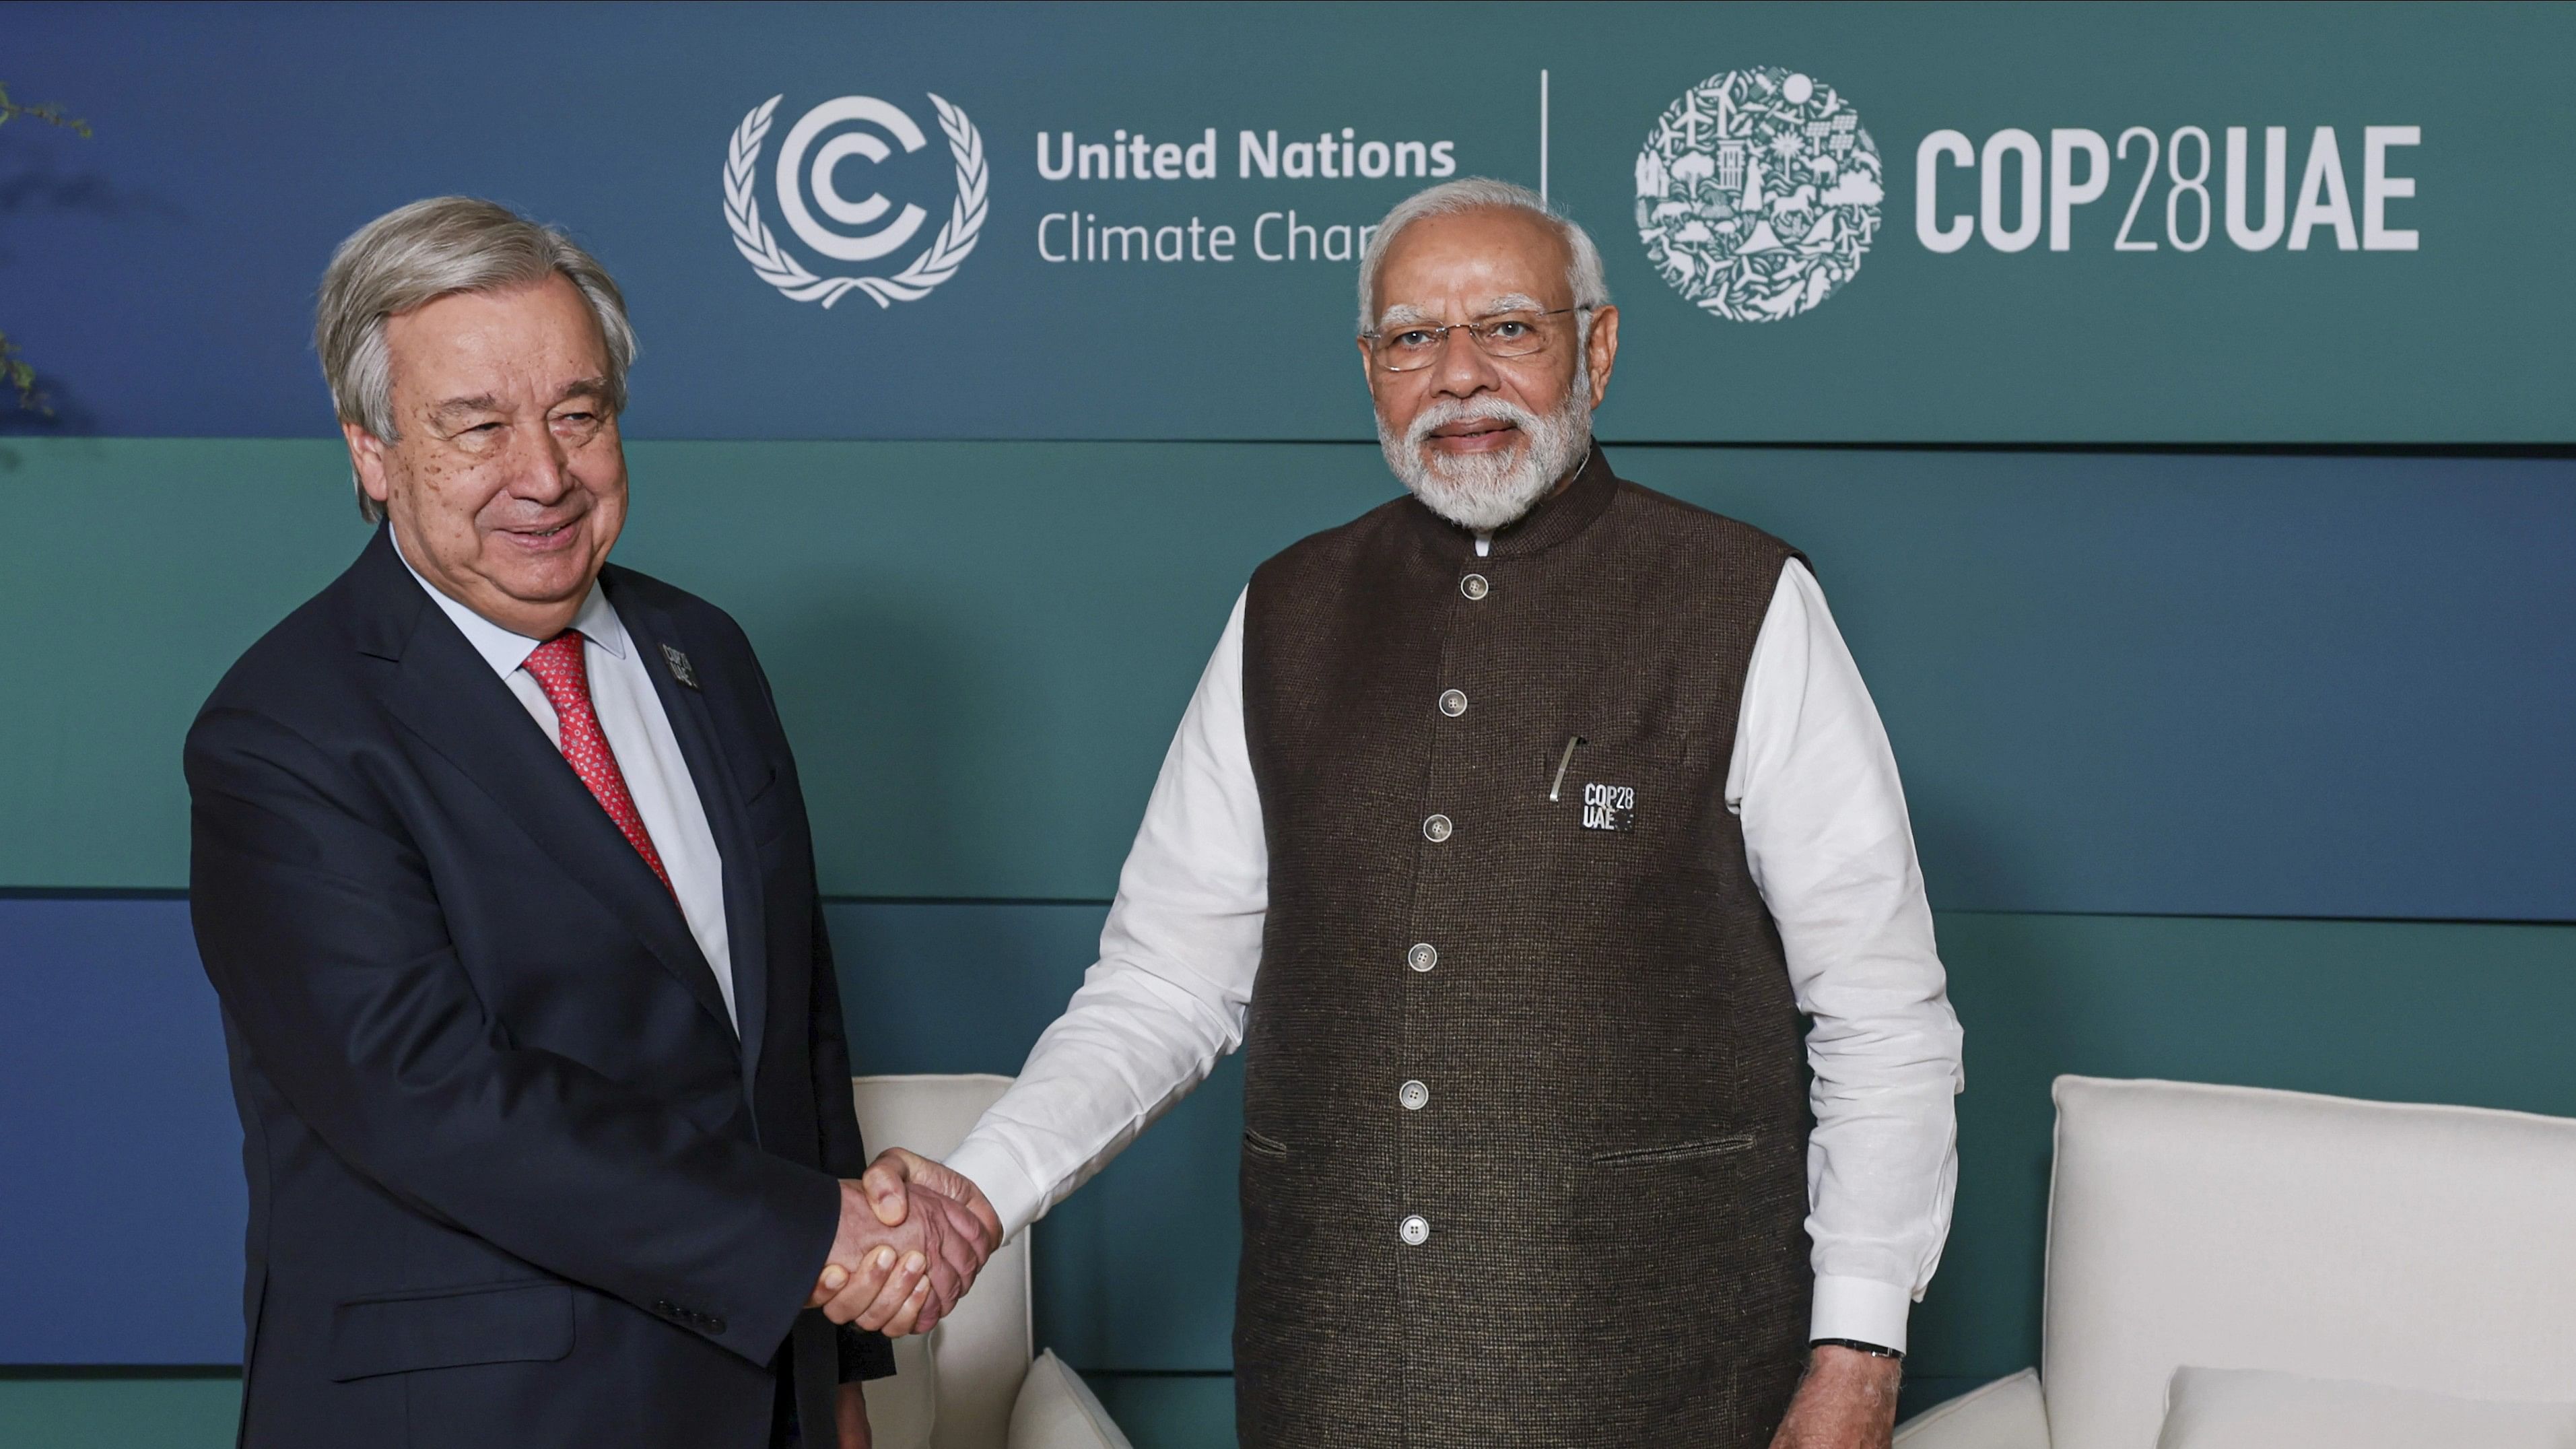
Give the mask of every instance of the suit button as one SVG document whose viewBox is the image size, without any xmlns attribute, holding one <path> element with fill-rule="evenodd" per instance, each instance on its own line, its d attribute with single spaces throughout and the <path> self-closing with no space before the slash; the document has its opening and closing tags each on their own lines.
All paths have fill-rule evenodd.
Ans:
<svg viewBox="0 0 2576 1449">
<path fill-rule="evenodd" d="M 1433 843 L 1440 843 L 1450 839 L 1454 831 L 1453 822 L 1444 814 L 1433 814 L 1424 821 L 1423 830 L 1426 839 Z"/>
<path fill-rule="evenodd" d="M 721 1316 L 710 1317 L 706 1322 L 708 1330 L 712 1335 L 723 1335 L 727 1330 L 727 1321 Z"/>
<path fill-rule="evenodd" d="M 1438 707 L 1443 714 L 1452 718 L 1462 716 L 1468 709 L 1468 700 L 1462 691 L 1453 688 L 1442 693 L 1438 701 Z"/>
<path fill-rule="evenodd" d="M 668 1299 L 656 1300 L 652 1306 L 655 1312 L 662 1314 L 676 1316 L 679 1310 Z"/>
<path fill-rule="evenodd" d="M 1405 1217 L 1400 1226 L 1400 1238 L 1406 1245 L 1418 1246 L 1426 1242 L 1430 1234 L 1430 1226 L 1426 1218 L 1418 1214 Z"/>
<path fill-rule="evenodd" d="M 1427 1105 L 1430 1095 L 1426 1084 L 1418 1080 L 1408 1080 L 1402 1084 L 1399 1090 L 1399 1101 L 1403 1108 L 1409 1111 L 1418 1111 Z"/>
<path fill-rule="evenodd" d="M 1435 968 L 1439 960 L 1439 951 L 1429 943 L 1417 943 L 1407 951 L 1406 960 L 1409 967 L 1416 972 L 1429 972 Z"/>
<path fill-rule="evenodd" d="M 1490 593 L 1490 584 L 1485 576 L 1475 573 L 1469 573 L 1462 578 L 1459 585 L 1461 593 L 1469 600 L 1482 600 Z"/>
</svg>

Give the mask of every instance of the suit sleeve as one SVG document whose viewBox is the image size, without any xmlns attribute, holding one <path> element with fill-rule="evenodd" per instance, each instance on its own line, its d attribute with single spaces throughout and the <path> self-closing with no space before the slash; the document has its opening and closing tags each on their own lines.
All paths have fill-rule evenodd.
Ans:
<svg viewBox="0 0 2576 1449">
<path fill-rule="evenodd" d="M 428 869 L 399 822 L 360 777 L 276 721 L 247 709 L 212 707 L 187 740 L 186 765 L 192 793 L 192 914 L 207 973 L 263 1075 L 338 1156 L 400 1200 L 547 1270 L 689 1327 L 754 1363 L 769 1363 L 806 1300 L 838 1226 L 838 1189 L 832 1177 L 702 1129 L 655 1098 L 558 1054 L 520 1046 L 486 1008 L 458 958 Z"/>
</svg>

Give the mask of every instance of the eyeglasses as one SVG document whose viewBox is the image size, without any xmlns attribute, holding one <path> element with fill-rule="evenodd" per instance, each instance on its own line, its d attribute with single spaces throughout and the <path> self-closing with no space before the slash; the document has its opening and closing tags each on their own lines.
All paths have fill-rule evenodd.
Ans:
<svg viewBox="0 0 2576 1449">
<path fill-rule="evenodd" d="M 1418 370 L 1432 365 L 1441 355 L 1450 332 L 1465 331 L 1485 355 L 1500 359 L 1518 359 L 1543 352 L 1549 342 L 1545 319 L 1588 310 L 1579 306 L 1542 312 L 1512 312 L 1458 324 L 1407 324 L 1391 330 L 1364 333 L 1379 366 L 1394 373 Z"/>
</svg>

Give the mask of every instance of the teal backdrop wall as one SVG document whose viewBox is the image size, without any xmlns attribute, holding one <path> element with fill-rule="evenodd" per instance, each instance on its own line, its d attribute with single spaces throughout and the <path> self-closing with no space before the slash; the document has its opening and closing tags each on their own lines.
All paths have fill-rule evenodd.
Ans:
<svg viewBox="0 0 2576 1449">
<path fill-rule="evenodd" d="M 626 562 L 709 596 L 743 621 L 777 682 L 816 828 L 861 1071 L 1011 1071 L 1084 969 L 1145 792 L 1230 601 L 1255 563 L 1394 494 L 1348 371 L 1349 264 L 1100 268 L 1077 279 L 1038 255 L 1038 223 L 1066 209 L 1164 221 L 1373 216 L 1414 183 L 1239 176 L 1239 132 L 1449 138 L 1462 168 L 1538 182 L 1599 234 L 1625 312 L 1628 351 L 1600 423 L 1626 475 L 1781 533 L 1810 553 L 1897 744 L 1955 998 L 1969 1035 L 1957 1226 L 1918 1317 L 1910 1408 L 2035 1362 L 2051 1114 L 2048 1083 L 2067 1070 L 2576 1113 L 2576 286 L 2526 256 L 2573 202 L 2538 179 L 2563 166 L 2576 108 L 2557 80 L 2569 8 L 0 7 L 0 78 L 19 100 L 64 99 L 95 139 L 0 125 L 0 329 L 37 364 L 56 411 L 10 413 L 0 392 L 0 1446 L 228 1443 L 236 1403 L 243 1200 L 212 996 L 186 927 L 186 803 L 177 742 L 243 647 L 329 580 L 365 541 L 302 330 L 329 247 L 368 216 L 453 188 L 496 192 L 564 221 L 634 293 L 647 354 L 638 373 Z M 1141 1446 L 1225 1444 L 1240 1078 L 1231 1065 L 1036 1230 L 1039 1335 L 1092 1378 Z M 1804 313 L 1766 324 L 1716 316 L 1668 283 L 1640 240 L 1661 116 L 1706 77 L 1776 67 L 1832 85 L 1865 123 L 1883 162 L 1876 240 L 1850 276 Z M 928 296 L 798 304 L 737 250 L 724 185 L 746 108 L 786 95 L 751 179 L 769 226 L 787 237 L 768 163 L 805 109 L 832 95 L 895 95 L 930 133 L 868 184 L 919 201 L 926 238 L 955 198 L 928 90 L 965 108 L 987 145 L 990 219 L 979 249 Z M 2117 150 L 2101 196 L 2016 251 L 1984 234 L 1944 253 L 1917 226 L 1927 143 L 1934 231 L 1977 212 L 1995 136 L 2201 129 L 2218 151 L 2210 181 Z M 2356 245 L 2228 238 L 2226 127 L 2287 131 L 2287 208 L 2308 183 L 2317 126 L 2338 135 Z M 1190 138 L 1219 126 L 1224 166 L 1209 180 L 1047 180 L 1039 133 Z M 2414 251 L 2359 245 L 2368 128 L 2417 127 L 2384 167 L 2418 184 L 2383 216 Z M 479 24 L 528 40 L 490 67 L 450 68 L 419 43 Z M 1502 36 L 1489 69 L 1425 75 L 1460 25 Z M 1999 146 L 1996 233 L 2012 240 L 2025 171 Z M 587 159 L 572 167 L 506 143 L 553 126 Z M 1742 179 L 1665 227 L 1742 210 Z M 2183 251 L 2205 183 L 2218 210 L 2205 246 Z M 1935 138 L 1956 129 L 1979 159 L 1963 169 Z"/>
</svg>

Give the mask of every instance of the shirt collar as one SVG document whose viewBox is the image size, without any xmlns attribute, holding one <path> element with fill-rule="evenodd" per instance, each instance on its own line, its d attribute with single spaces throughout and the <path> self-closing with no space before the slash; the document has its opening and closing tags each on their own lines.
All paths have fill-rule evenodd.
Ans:
<svg viewBox="0 0 2576 1449">
<path fill-rule="evenodd" d="M 462 632 L 470 645 L 504 679 L 517 670 L 542 642 L 500 627 L 435 586 L 417 571 L 403 554 L 397 535 L 395 551 L 403 566 Z M 628 636 L 599 583 L 595 580 L 570 626 L 583 634 L 587 641 L 622 659 L 628 652 Z"/>
</svg>

